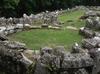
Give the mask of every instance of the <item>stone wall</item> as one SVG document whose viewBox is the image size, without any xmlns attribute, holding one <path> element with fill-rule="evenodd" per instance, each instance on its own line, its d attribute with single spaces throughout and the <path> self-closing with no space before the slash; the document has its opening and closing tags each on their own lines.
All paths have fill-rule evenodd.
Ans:
<svg viewBox="0 0 100 74">
<path fill-rule="evenodd" d="M 19 22 L 15 24 L 14 23 L 13 24 L 11 20 L 15 18 L 10 18 L 8 19 L 3 18 L 0 29 L 0 71 L 5 74 L 98 74 L 100 71 L 100 33 L 98 32 L 93 31 L 91 28 L 85 27 L 84 29 L 84 27 L 79 30 L 79 34 L 83 35 L 86 38 L 84 39 L 83 39 L 80 45 L 76 43 L 72 47 L 71 52 L 66 52 L 64 47 L 62 46 L 58 46 L 54 48 L 47 47 L 41 48 L 42 49 L 35 51 L 30 50 L 32 49 L 27 48 L 25 44 L 23 43 L 18 42 L 14 41 L 9 41 L 9 40 L 6 36 L 11 33 L 17 33 L 14 31 L 22 31 L 23 27 L 26 28 L 31 28 L 32 25 L 28 23 L 24 23 L 27 21 L 21 23 Z M 8 25 L 7 25 L 8 23 L 7 22 L 5 23 L 4 19 L 6 20 L 10 20 L 10 24 Z M 30 16 L 23 15 L 24 19 L 26 19 Z M 43 27 L 46 27 L 44 24 Z M 23 18 L 19 18 L 22 20 Z M 40 16 L 40 14 L 37 15 Z M 46 21 L 45 24 L 47 24 Z M 32 14 L 31 16 L 33 16 Z"/>
</svg>

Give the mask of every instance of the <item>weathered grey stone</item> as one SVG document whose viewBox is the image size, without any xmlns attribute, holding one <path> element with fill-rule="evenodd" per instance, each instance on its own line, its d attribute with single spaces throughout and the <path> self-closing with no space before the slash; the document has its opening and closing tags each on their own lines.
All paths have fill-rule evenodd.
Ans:
<svg viewBox="0 0 100 74">
<path fill-rule="evenodd" d="M 6 29 L 7 28 L 3 26 L 1 27 L 0 28 L 0 34 L 4 34 L 4 32 Z"/>
<path fill-rule="evenodd" d="M 82 43 L 82 46 L 88 49 L 96 48 L 100 45 L 97 44 L 100 44 L 100 38 L 98 37 L 93 37 L 95 38 L 88 39 L 84 39 Z"/>
<path fill-rule="evenodd" d="M 23 29 L 24 25 L 22 24 L 16 24 L 16 27 L 15 28 L 19 29 Z"/>
<path fill-rule="evenodd" d="M 76 74 L 90 74 L 84 69 L 80 69 L 76 72 L 74 73 Z"/>
<path fill-rule="evenodd" d="M 42 24 L 42 28 L 48 28 L 48 24 Z"/>
<path fill-rule="evenodd" d="M 90 17 L 92 18 L 88 18 L 86 21 L 86 27 L 89 28 L 93 29 L 98 30 L 100 29 L 100 18 L 98 17 Z"/>
<path fill-rule="evenodd" d="M 10 41 L 5 41 L 3 42 L 6 47 L 13 49 L 25 49 L 25 44 L 23 43 Z"/>
<path fill-rule="evenodd" d="M 94 60 L 94 64 L 92 69 L 92 73 L 90 74 L 98 74 L 100 71 L 100 48 L 94 48 L 96 49 L 91 49 L 89 53 L 90 53 L 91 56 Z"/>
<path fill-rule="evenodd" d="M 7 23 L 8 25 L 12 25 L 13 23 L 13 18 L 11 16 L 9 19 L 8 17 Z"/>
<path fill-rule="evenodd" d="M 3 41 L 8 40 L 8 39 L 4 34 L 0 34 L 0 40 Z"/>
<path fill-rule="evenodd" d="M 88 53 L 88 50 L 84 49 L 77 43 L 76 43 L 72 46 L 72 50 L 71 53 Z"/>
<path fill-rule="evenodd" d="M 47 69 L 52 72 L 54 72 L 60 69 L 60 62 L 61 64 L 60 60 L 61 58 L 56 56 L 52 54 L 45 53 L 43 56 L 42 55 L 40 59 L 42 66 L 43 66 Z"/>
<path fill-rule="evenodd" d="M 23 29 L 26 30 L 28 30 L 32 28 L 32 26 L 28 24 L 24 24 L 24 25 Z"/>
<path fill-rule="evenodd" d="M 46 67 L 42 65 L 42 63 L 38 61 L 36 65 L 36 68 L 34 74 L 50 74 L 50 73 Z"/>
<path fill-rule="evenodd" d="M 21 52 L 22 59 L 21 57 L 20 62 L 22 62 L 25 66 L 27 69 L 31 64 L 32 66 L 33 61 L 29 59 L 22 53 Z"/>
<path fill-rule="evenodd" d="M 49 47 L 45 47 L 43 48 L 42 48 L 40 53 L 41 53 L 42 56 L 44 54 L 47 53 L 51 54 L 53 51 L 53 49 Z"/>
<path fill-rule="evenodd" d="M 79 54 L 81 53 L 77 54 L 73 54 L 65 55 L 65 57 L 63 61 L 62 66 L 63 69 L 72 68 L 78 68 L 92 66 L 93 65 L 93 61 L 90 57 L 89 54 L 83 53 Z"/>
<path fill-rule="evenodd" d="M 7 74 L 26 74 L 27 69 L 26 66 L 27 68 L 27 63 L 25 62 L 21 62 L 20 60 L 24 57 L 20 54 L 21 53 L 16 50 L 12 50 L 6 47 L 2 44 L 0 44 L 0 71 L 6 72 L 4 73 Z M 28 60 L 22 59 L 25 61 L 26 61 Z"/>
<path fill-rule="evenodd" d="M 96 13 L 94 11 L 90 10 L 86 12 L 85 15 L 94 17 L 95 15 L 96 17 Z"/>
<path fill-rule="evenodd" d="M 41 57 L 36 64 L 36 69 L 34 74 L 50 74 L 50 70 L 52 70 L 51 66 L 52 64 L 50 66 L 50 62 L 51 63 L 53 59 L 51 54 L 49 54 L 47 47 L 46 49 L 44 48 L 42 49 L 44 53 L 45 50 L 45 52 Z"/>
<path fill-rule="evenodd" d="M 25 24 L 24 21 L 24 19 L 23 18 L 19 18 L 19 23 L 16 24 Z"/>
<path fill-rule="evenodd" d="M 10 26 L 7 26 L 5 32 L 6 32 L 6 36 L 7 35 L 15 33 L 15 26 L 8 25 Z"/>
<path fill-rule="evenodd" d="M 65 50 L 64 46 L 58 46 L 53 49 L 55 50 L 53 50 L 55 55 L 58 56 L 64 56 L 65 52 Z"/>
<path fill-rule="evenodd" d="M 27 58 L 33 61 L 35 60 L 35 57 L 34 56 L 38 53 L 36 53 L 32 50 L 26 49 L 28 50 L 24 50 L 23 53 L 26 57 L 27 55 Z"/>
<path fill-rule="evenodd" d="M 82 53 L 83 49 L 81 47 L 78 43 L 75 43 L 72 47 L 72 53 Z"/>
<path fill-rule="evenodd" d="M 99 32 L 95 32 L 95 36 L 98 37 L 100 37 L 100 33 Z"/>
<path fill-rule="evenodd" d="M 60 30 L 61 30 L 61 28 L 57 26 L 48 26 L 49 29 Z"/>
<path fill-rule="evenodd" d="M 87 38 L 92 38 L 94 35 L 96 33 L 91 30 L 87 28 L 82 27 L 81 29 L 80 27 L 79 34 L 82 35 Z"/>
</svg>

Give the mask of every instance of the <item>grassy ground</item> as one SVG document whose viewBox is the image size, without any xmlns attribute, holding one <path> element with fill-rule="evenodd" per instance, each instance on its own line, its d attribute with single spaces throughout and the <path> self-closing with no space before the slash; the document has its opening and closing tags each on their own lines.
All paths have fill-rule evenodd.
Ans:
<svg viewBox="0 0 100 74">
<path fill-rule="evenodd" d="M 83 16 L 83 12 L 85 11 L 81 10 L 77 10 L 79 11 L 72 12 L 68 12 L 63 14 L 59 16 L 59 20 L 65 24 L 63 24 L 63 28 L 62 30 L 58 30 L 44 29 L 36 29 L 38 30 L 34 29 L 36 30 L 25 31 L 18 33 L 14 34 L 8 37 L 12 40 L 14 40 L 26 43 L 26 45 L 30 48 L 35 49 L 35 50 L 45 46 L 50 46 L 52 47 L 61 45 L 68 49 L 73 43 L 74 45 L 74 42 L 80 42 L 82 38 L 78 33 L 79 32 L 74 30 L 64 29 L 65 27 L 69 25 L 74 26 L 78 28 L 82 26 L 84 26 L 85 22 L 84 24 L 84 21 L 80 21 L 79 18 L 82 14 Z"/>
<path fill-rule="evenodd" d="M 83 10 L 76 10 L 78 11 L 68 12 L 63 14 L 58 17 L 60 18 L 58 18 L 60 22 L 64 23 L 64 27 L 67 26 L 74 26 L 78 28 L 83 27 L 85 25 L 85 21 L 82 21 L 78 18 L 81 18 L 79 17 L 83 15 L 85 11 Z"/>
</svg>

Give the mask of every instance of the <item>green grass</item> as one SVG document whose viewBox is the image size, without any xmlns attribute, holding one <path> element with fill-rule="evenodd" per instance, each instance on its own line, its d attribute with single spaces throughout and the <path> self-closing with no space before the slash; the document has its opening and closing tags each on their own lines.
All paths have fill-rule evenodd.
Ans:
<svg viewBox="0 0 100 74">
<path fill-rule="evenodd" d="M 79 17 L 83 15 L 85 11 L 83 10 L 76 10 L 78 11 L 63 13 L 65 14 L 60 15 L 58 19 L 60 22 L 64 23 L 64 27 L 67 26 L 74 26 L 78 28 L 83 27 L 85 25 L 85 21 L 82 21 L 78 18 L 81 18 Z M 68 21 L 72 21 L 73 22 L 68 22 Z"/>
<path fill-rule="evenodd" d="M 82 36 L 78 35 L 77 31 L 65 30 L 56 30 L 58 31 L 52 30 L 42 29 L 40 30 L 32 30 L 25 32 L 27 31 L 25 31 L 11 35 L 10 37 L 11 39 L 26 43 L 28 47 L 35 49 L 39 49 L 40 47 L 47 46 L 52 46 L 50 47 L 61 45 L 65 46 L 66 48 L 72 44 L 77 41 L 78 43 L 81 39 L 81 37 Z"/>
<path fill-rule="evenodd" d="M 70 25 L 74 26 L 78 28 L 82 26 L 84 26 L 85 22 L 84 24 L 84 21 L 80 21 L 79 18 L 82 14 L 83 16 L 84 11 L 82 10 L 77 10 L 79 11 L 72 12 L 68 12 L 59 16 L 59 20 L 65 24 L 63 24 L 63 28 L 62 30 L 58 30 L 44 29 L 39 29 L 35 30 L 37 29 L 33 30 L 20 32 L 9 36 L 9 39 L 19 41 L 24 43 L 28 46 L 27 47 L 31 48 L 35 50 L 42 48 L 40 47 L 48 46 L 52 47 L 59 46 L 59 45 L 63 46 L 67 49 L 69 49 L 69 47 L 71 47 L 74 43 L 75 42 L 80 42 L 82 38 L 78 33 L 78 31 L 66 29 L 63 29 L 67 26 Z M 68 22 L 68 20 L 72 20 L 74 22 Z"/>
</svg>

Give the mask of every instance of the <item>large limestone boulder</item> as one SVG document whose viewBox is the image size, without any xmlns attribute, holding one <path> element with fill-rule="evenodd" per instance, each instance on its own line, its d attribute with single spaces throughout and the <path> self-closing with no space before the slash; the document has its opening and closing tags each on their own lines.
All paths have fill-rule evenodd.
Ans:
<svg viewBox="0 0 100 74">
<path fill-rule="evenodd" d="M 0 28 L 0 34 L 4 34 L 4 32 L 6 29 L 7 28 L 3 26 L 1 27 Z"/>
<path fill-rule="evenodd" d="M 85 68 L 90 67 L 94 65 L 93 59 L 91 57 L 87 52 L 85 53 L 71 53 L 65 52 L 64 47 L 60 46 L 57 47 L 53 49 L 48 47 L 42 48 L 41 52 L 42 54 L 39 59 L 38 59 L 36 63 L 35 74 L 40 74 L 39 72 L 41 72 L 41 74 L 46 74 L 46 73 L 48 74 L 52 74 L 50 73 L 55 74 L 59 74 L 57 73 L 64 74 L 71 74 L 69 73 L 76 74 L 86 74 L 84 73 L 88 74 L 88 73 L 85 69 Z M 79 69 L 84 68 L 81 70 Z M 73 70 L 72 71 L 72 72 L 69 71 Z"/>
<path fill-rule="evenodd" d="M 88 11 L 84 14 L 87 16 L 91 16 L 92 17 L 96 16 L 96 12 L 91 10 Z"/>
<path fill-rule="evenodd" d="M 23 55 L 23 53 L 16 50 L 10 49 L 7 47 L 2 43 L 2 45 L 0 42 L 0 71 L 4 72 L 6 74 L 27 74 L 27 69 L 32 63 L 32 61 L 27 58 L 27 57 Z"/>
<path fill-rule="evenodd" d="M 86 20 L 86 26 L 87 28 L 96 29 L 96 30 L 100 29 L 100 18 L 98 17 L 92 17 L 87 19 Z"/>
<path fill-rule="evenodd" d="M 43 66 L 41 62 L 39 60 L 36 65 L 36 66 L 34 74 L 50 74 L 50 72 L 47 67 Z"/>
<path fill-rule="evenodd" d="M 24 25 L 22 24 L 16 24 L 16 28 L 21 29 L 23 29 Z"/>
<path fill-rule="evenodd" d="M 2 43 L 7 47 L 11 49 L 26 49 L 26 45 L 23 43 L 18 42 L 14 41 L 3 41 Z"/>
<path fill-rule="evenodd" d="M 95 35 L 95 31 L 94 33 L 91 29 L 83 27 L 81 29 L 80 27 L 79 34 L 82 35 L 87 38 L 91 38 Z"/>
<path fill-rule="evenodd" d="M 85 53 L 81 54 L 83 53 L 79 54 L 81 53 L 77 54 L 73 54 L 65 55 L 65 57 L 62 64 L 62 68 L 64 69 L 71 68 L 75 68 L 88 67 L 93 65 L 93 59 L 91 59 L 90 55 Z"/>
<path fill-rule="evenodd" d="M 95 48 L 99 47 L 100 42 L 100 38 L 98 37 L 93 37 L 95 38 L 87 39 L 83 39 L 82 44 L 83 47 L 89 49 Z"/>
<path fill-rule="evenodd" d="M 36 55 L 38 54 L 34 51 L 30 49 L 26 49 L 28 50 L 24 50 L 23 53 L 26 57 L 27 55 L 27 58 L 33 61 L 34 61 L 39 58 L 38 55 L 40 54 Z"/>
</svg>

